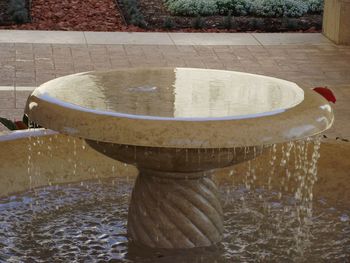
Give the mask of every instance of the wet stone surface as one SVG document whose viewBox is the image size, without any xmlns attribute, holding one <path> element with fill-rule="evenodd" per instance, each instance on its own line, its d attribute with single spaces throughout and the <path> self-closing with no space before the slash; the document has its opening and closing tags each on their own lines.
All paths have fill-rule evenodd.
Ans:
<svg viewBox="0 0 350 263">
<path fill-rule="evenodd" d="M 248 190 L 240 185 L 223 185 L 221 190 L 225 216 L 225 236 L 221 245 L 215 248 L 178 251 L 154 250 L 137 247 L 127 241 L 126 230 L 128 206 L 133 180 L 110 179 L 102 181 L 93 181 L 61 186 L 51 186 L 0 199 L 0 262 L 192 262 L 232 262 L 236 261 L 253 262 L 259 261 L 290 262 L 347 262 L 350 256 L 350 209 L 333 205 L 322 199 L 315 200 L 313 204 L 313 215 L 301 225 L 297 213 L 298 204 L 293 196 L 286 194 L 279 198 L 278 193 L 262 189 Z"/>
<path fill-rule="evenodd" d="M 269 77 L 238 72 L 187 68 L 154 68 L 156 69 L 121 70 L 102 72 L 90 72 L 67 76 L 53 80 L 38 88 L 32 95 L 50 103 L 59 105 L 81 111 L 89 110 L 101 114 L 129 114 L 131 119 L 136 115 L 143 118 L 162 117 L 170 119 L 179 118 L 196 119 L 221 118 L 254 117 L 274 114 L 296 106 L 304 100 L 304 91 L 294 83 Z"/>
</svg>

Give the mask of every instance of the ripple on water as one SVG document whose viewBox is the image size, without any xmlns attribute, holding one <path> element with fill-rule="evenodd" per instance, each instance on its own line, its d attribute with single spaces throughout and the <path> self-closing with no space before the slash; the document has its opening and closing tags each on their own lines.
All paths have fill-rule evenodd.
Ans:
<svg viewBox="0 0 350 263">
<path fill-rule="evenodd" d="M 133 182 L 120 179 L 111 179 L 59 186 L 52 186 L 43 188 L 6 198 L 0 199 L 0 262 L 104 262 L 209 262 L 254 262 L 258 261 L 301 262 L 319 262 L 323 261 L 344 262 L 350 258 L 350 235 L 349 210 L 328 205 L 324 199 L 314 203 L 313 214 L 310 222 L 302 226 L 297 222 L 296 209 L 297 203 L 293 196 L 285 195 L 281 198 L 276 198 L 276 193 L 261 189 L 247 191 L 243 186 L 228 186 L 220 188 L 225 200 L 224 212 L 225 216 L 225 228 L 224 239 L 220 247 L 209 249 L 199 249 L 188 251 L 166 251 L 146 249 L 129 244 L 126 236 L 128 204 Z M 303 233 L 308 231 L 309 240 L 301 240 Z"/>
</svg>

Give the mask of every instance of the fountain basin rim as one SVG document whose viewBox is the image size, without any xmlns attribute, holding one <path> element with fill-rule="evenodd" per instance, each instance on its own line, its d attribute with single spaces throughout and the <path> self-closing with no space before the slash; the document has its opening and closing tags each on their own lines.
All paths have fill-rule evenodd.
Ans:
<svg viewBox="0 0 350 263">
<path fill-rule="evenodd" d="M 42 128 L 30 128 L 30 129 L 10 131 L 8 132 L 0 133 L 0 142 L 4 142 L 13 141 L 32 138 L 37 138 L 45 136 L 54 136 L 56 135 L 61 136 L 72 136 L 73 139 L 75 137 L 74 136 L 68 133 L 63 133 L 55 131 L 50 129 Z M 246 146 L 234 146 L 236 147 L 232 147 L 210 148 L 202 148 L 205 149 L 211 150 L 226 149 L 230 149 L 244 147 Z M 246 147 L 257 147 L 255 146 L 264 147 L 268 147 L 271 145 L 269 144 L 265 144 L 261 145 L 251 145 Z M 142 146 L 140 147 L 159 148 L 169 148 L 178 149 L 175 147 L 158 147 Z M 136 147 L 140 146 L 141 145 L 128 144 L 124 144 L 125 146 Z M 297 140 L 303 140 L 308 138 L 309 136 L 305 137 Z M 198 149 L 196 148 L 190 148 L 189 146 L 188 150 L 192 149 Z M 180 149 L 187 149 L 185 148 L 177 148 Z M 84 138 L 80 138 L 78 139 L 82 139 Z M 118 144 L 121 145 L 123 144 Z"/>
<path fill-rule="evenodd" d="M 91 109 L 82 108 L 78 110 L 76 105 L 64 102 L 54 103 L 38 96 L 34 92 L 28 99 L 25 111 L 29 116 L 31 120 L 44 127 L 66 134 L 90 140 L 125 145 L 161 148 L 183 148 L 192 149 L 205 148 L 209 149 L 216 148 L 230 148 L 263 145 L 267 145 L 289 141 L 299 140 L 316 135 L 330 128 L 334 119 L 332 108 L 324 98 L 310 89 L 298 87 L 304 92 L 304 100 L 300 103 L 291 108 L 283 109 L 275 114 L 256 117 L 234 119 L 230 117 L 220 119 L 216 118 L 194 119 L 180 119 L 150 116 L 150 119 L 146 119 L 142 116 L 98 111 Z"/>
<path fill-rule="evenodd" d="M 37 137 L 46 136 L 55 135 L 59 134 L 59 132 L 48 129 L 42 128 L 31 128 L 33 129 L 21 130 L 11 131 L 11 132 L 3 134 L 0 134 L 0 142 L 16 140 L 21 139 L 25 139 L 31 137 Z"/>
<path fill-rule="evenodd" d="M 284 112 L 289 109 L 281 109 L 265 112 L 254 114 L 240 115 L 217 117 L 166 117 L 147 115 L 142 115 L 123 113 L 119 112 L 105 111 L 86 108 L 81 106 L 59 100 L 55 98 L 51 97 L 46 93 L 44 93 L 37 97 L 52 104 L 59 105 L 63 107 L 78 111 L 91 113 L 99 115 L 104 115 L 114 117 L 133 119 L 140 120 L 168 121 L 186 121 L 190 122 L 193 121 L 197 122 L 204 121 L 213 121 L 234 120 L 238 120 L 256 118 L 274 115 L 279 114 Z"/>
<path fill-rule="evenodd" d="M 302 102 L 304 98 L 304 90 L 293 82 L 286 80 L 264 75 L 250 73 L 237 71 L 223 70 L 213 69 L 193 68 L 175 67 L 177 68 L 167 67 L 163 67 L 161 68 L 155 67 L 151 70 L 178 70 L 200 72 L 200 71 L 221 72 L 227 72 L 236 75 L 253 77 L 265 80 L 270 80 L 276 84 L 289 86 L 290 90 L 292 86 L 297 95 L 299 100 L 289 104 L 283 108 L 279 108 L 255 113 L 211 117 L 181 117 L 173 116 L 169 117 L 152 115 L 134 114 L 118 111 L 114 111 L 88 108 L 83 106 L 58 99 L 50 95 L 44 88 L 54 85 L 55 81 L 69 77 L 88 75 L 95 73 L 93 71 L 82 72 L 60 77 L 49 81 L 39 86 L 32 94 L 45 101 L 65 107 L 84 112 L 87 112 L 114 117 L 134 119 L 168 121 L 211 121 L 234 120 L 238 120 L 263 117 L 282 113 L 296 106 Z M 118 69 L 117 72 L 132 71 L 139 72 L 137 71 L 147 70 L 147 68 L 137 67 L 135 68 Z M 113 72 L 113 70 L 101 71 L 97 73 L 105 73 Z"/>
</svg>

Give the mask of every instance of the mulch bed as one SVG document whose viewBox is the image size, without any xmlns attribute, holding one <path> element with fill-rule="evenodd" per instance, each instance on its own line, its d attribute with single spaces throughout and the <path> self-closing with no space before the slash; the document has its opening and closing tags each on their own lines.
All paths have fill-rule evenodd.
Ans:
<svg viewBox="0 0 350 263">
<path fill-rule="evenodd" d="M 201 27 L 194 29 L 193 26 L 196 18 L 192 17 L 175 16 L 171 15 L 164 5 L 162 0 L 139 0 L 139 8 L 146 21 L 147 28 L 140 28 L 132 25 L 128 25 L 124 17 L 128 18 L 123 9 L 123 5 L 121 0 L 32 0 L 30 13 L 32 21 L 29 23 L 18 25 L 14 24 L 10 25 L 0 25 L 0 29 L 52 30 L 83 31 L 171 31 L 194 32 L 320 32 L 322 25 L 322 15 L 310 15 L 299 18 L 268 18 L 244 17 L 235 17 L 231 28 L 227 29 L 224 24 L 225 16 L 210 16 L 201 18 Z M 165 21 L 170 19 L 175 27 L 169 28 L 164 27 Z M 1 8 L 4 1 L 0 0 L 0 14 L 2 13 Z"/>
<path fill-rule="evenodd" d="M 0 26 L 0 29 L 16 29 L 39 30 L 54 30 L 99 31 L 120 31 L 126 29 L 126 25 L 118 9 L 114 0 L 32 0 L 30 13 L 32 19 L 31 23 L 15 25 Z"/>
</svg>

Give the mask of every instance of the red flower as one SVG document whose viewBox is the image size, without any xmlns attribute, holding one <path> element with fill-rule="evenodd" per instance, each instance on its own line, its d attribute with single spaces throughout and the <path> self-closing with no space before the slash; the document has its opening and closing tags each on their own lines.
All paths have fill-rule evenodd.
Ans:
<svg viewBox="0 0 350 263">
<path fill-rule="evenodd" d="M 336 102 L 336 99 L 333 92 L 329 89 L 326 87 L 317 87 L 313 88 L 313 90 L 321 95 L 326 99 L 331 102 L 334 103 Z"/>
<path fill-rule="evenodd" d="M 14 123 L 19 131 L 20 130 L 28 129 L 27 125 L 21 121 L 15 121 Z"/>
</svg>

